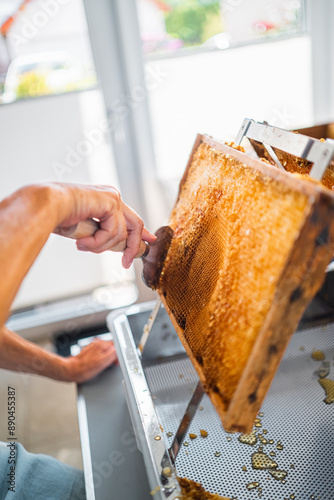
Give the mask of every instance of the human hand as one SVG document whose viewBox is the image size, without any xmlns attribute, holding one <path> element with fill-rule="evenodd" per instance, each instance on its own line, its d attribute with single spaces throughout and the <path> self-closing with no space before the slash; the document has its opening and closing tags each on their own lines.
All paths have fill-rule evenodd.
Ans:
<svg viewBox="0 0 334 500">
<path fill-rule="evenodd" d="M 81 352 L 76 356 L 67 358 L 65 359 L 68 375 L 68 380 L 73 382 L 80 383 L 90 380 L 99 374 L 108 367 L 116 362 L 117 360 L 116 350 L 112 341 L 106 341 L 99 339 L 97 339 L 87 346 L 83 348 Z"/>
<path fill-rule="evenodd" d="M 66 202 L 62 208 L 59 223 L 54 232 L 61 233 L 63 228 L 69 227 L 91 218 L 97 219 L 100 223 L 100 227 L 93 236 L 84 237 L 77 240 L 77 249 L 84 251 L 90 251 L 96 253 L 100 253 L 107 250 L 110 250 L 119 243 L 125 240 L 127 245 L 123 254 L 122 263 L 125 268 L 129 268 L 138 252 L 140 244 L 142 240 L 152 243 L 155 241 L 156 237 L 145 228 L 141 219 L 135 212 L 122 201 L 119 193 L 115 188 L 107 186 L 85 186 L 66 184 L 56 184 L 57 188 L 62 192 L 65 198 Z"/>
</svg>

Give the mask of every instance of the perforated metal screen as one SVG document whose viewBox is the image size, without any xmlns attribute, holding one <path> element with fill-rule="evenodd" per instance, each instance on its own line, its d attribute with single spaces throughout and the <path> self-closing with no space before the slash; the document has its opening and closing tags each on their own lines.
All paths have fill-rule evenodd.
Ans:
<svg viewBox="0 0 334 500">
<path fill-rule="evenodd" d="M 324 404 L 325 392 L 319 381 L 319 375 L 314 373 L 323 366 L 323 361 L 316 361 L 310 356 L 314 350 L 321 350 L 325 355 L 325 362 L 330 364 L 330 372 L 327 378 L 334 379 L 334 324 L 295 332 L 261 410 L 264 416 L 259 416 L 261 427 L 255 427 L 257 439 L 255 447 L 238 441 L 239 434 L 226 433 L 208 397 L 205 397 L 191 425 L 190 432 L 199 436 L 192 441 L 188 435 L 177 458 L 176 465 L 178 475 L 200 482 L 208 491 L 240 500 L 249 500 L 259 498 L 266 500 L 305 500 L 309 499 L 334 500 L 334 404 Z M 145 371 L 159 417 L 167 439 L 170 444 L 198 379 L 190 360 L 181 354 L 166 361 L 148 361 Z M 259 450 L 259 446 L 263 446 L 263 452 L 278 465 L 277 470 L 287 471 L 285 482 L 275 480 L 267 470 L 253 470 L 252 465 L 252 455 Z M 161 319 L 155 327 L 154 342 L 161 345 L 160 334 L 172 341 L 173 327 L 169 324 L 172 334 L 168 337 L 166 325 L 169 319 Z M 200 429 L 208 431 L 206 439 L 200 436 Z M 253 483 L 260 484 L 250 491 L 246 488 Z M 259 435 L 267 440 L 267 444 L 260 444 Z"/>
</svg>

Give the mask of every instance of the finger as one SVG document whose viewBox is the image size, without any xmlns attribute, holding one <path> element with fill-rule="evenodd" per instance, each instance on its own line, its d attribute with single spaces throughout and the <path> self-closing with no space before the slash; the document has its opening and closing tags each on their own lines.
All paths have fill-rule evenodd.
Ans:
<svg viewBox="0 0 334 500">
<path fill-rule="evenodd" d="M 121 252 L 124 251 L 117 246 L 121 243 L 125 243 L 122 245 L 122 249 L 126 246 L 126 241 L 124 235 L 122 237 L 118 237 L 114 239 L 110 240 L 108 240 L 104 245 L 97 247 L 88 249 L 93 253 L 99 254 L 107 251 Z M 77 249 L 84 251 L 86 251 L 84 247 L 83 249 L 80 245 Z"/>
<path fill-rule="evenodd" d="M 144 227 L 142 233 L 142 239 L 147 242 L 149 243 L 153 243 L 158 238 L 155 235 L 150 232 Z"/>
<path fill-rule="evenodd" d="M 134 259 L 138 253 L 139 249 L 142 239 L 143 223 L 141 219 L 138 219 L 134 228 L 128 230 L 127 245 L 123 255 L 122 261 L 122 265 L 126 268 L 130 267 Z"/>
<path fill-rule="evenodd" d="M 124 268 L 128 269 L 131 265 L 133 261 L 133 258 L 136 257 L 138 250 L 135 251 L 136 246 L 138 242 L 138 240 L 136 240 L 133 244 L 134 257 L 133 257 L 133 253 L 131 247 L 132 241 L 129 234 L 127 242 L 127 246 L 124 252 L 122 260 L 122 264 Z M 141 242 L 141 240 L 145 241 L 149 243 L 153 243 L 156 241 L 157 237 L 153 234 L 149 232 L 145 227 L 144 229 L 143 227 L 141 236 L 139 242 L 139 246 Z"/>
<path fill-rule="evenodd" d="M 90 358 L 93 366 L 92 368 L 95 372 L 95 370 L 102 371 L 105 367 L 109 366 L 117 361 L 117 356 L 116 352 L 115 347 L 112 341 L 106 341 L 98 339 L 89 344 L 86 348 L 85 356 Z"/>
<path fill-rule="evenodd" d="M 122 241 L 126 240 L 127 234 L 126 224 L 123 216 L 120 214 L 114 216 L 112 221 L 104 221 L 101 225 L 101 229 L 96 232 L 94 236 L 79 239 L 77 242 L 77 249 L 84 251 L 89 251 L 97 253 L 112 249 L 115 246 Z"/>
<path fill-rule="evenodd" d="M 91 379 L 96 376 L 109 366 L 117 362 L 117 356 L 115 348 L 112 341 L 104 341 L 99 339 L 86 346 L 76 357 L 68 358 L 68 362 L 72 368 L 72 372 L 73 374 L 71 380 L 80 383 Z"/>
<path fill-rule="evenodd" d="M 95 350 L 96 352 L 97 353 L 105 351 L 112 349 L 114 349 L 114 344 L 112 340 L 103 340 L 95 336 L 94 340 L 87 345 L 82 349 L 80 354 L 84 352 L 93 351 Z"/>
<path fill-rule="evenodd" d="M 117 361 L 117 356 L 115 348 L 113 344 L 112 345 L 106 346 L 98 346 L 96 358 L 96 363 L 95 361 L 93 370 L 97 373 L 99 373 L 108 367 L 116 363 Z"/>
<path fill-rule="evenodd" d="M 112 340 L 104 340 L 98 337 L 94 337 L 94 340 L 86 347 L 93 346 L 99 350 L 104 351 L 111 350 L 109 349 L 114 349 L 115 351 L 115 347 L 114 344 Z"/>
<path fill-rule="evenodd" d="M 108 244 L 115 242 L 117 243 L 126 236 L 126 228 L 125 221 L 121 219 L 122 220 L 114 220 L 114 226 L 110 227 L 106 226 L 102 227 L 92 236 L 81 238 L 77 240 L 77 245 L 78 249 L 83 250 L 93 251 L 98 249 Z"/>
<path fill-rule="evenodd" d="M 125 250 L 123 255 L 122 262 L 123 267 L 128 268 L 130 267 L 139 250 L 140 245 L 142 240 L 142 236 L 144 225 L 142 219 L 129 207 L 123 203 L 122 207 L 123 209 L 123 214 L 126 222 L 128 234 L 127 239 L 127 246 Z"/>
<path fill-rule="evenodd" d="M 100 360 L 99 363 L 102 366 L 107 365 L 105 366 L 109 366 L 111 365 L 117 361 L 117 356 L 115 348 L 112 344 L 111 346 L 102 346 L 99 355 Z"/>
</svg>

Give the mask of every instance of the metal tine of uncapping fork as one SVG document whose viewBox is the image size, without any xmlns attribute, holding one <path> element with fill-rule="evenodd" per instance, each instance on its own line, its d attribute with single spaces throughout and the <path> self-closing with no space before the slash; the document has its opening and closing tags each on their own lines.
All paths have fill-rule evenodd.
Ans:
<svg viewBox="0 0 334 500">
<path fill-rule="evenodd" d="M 284 171 L 286 171 L 285 169 L 279 160 L 277 156 L 272 147 L 268 144 L 263 143 L 264 148 L 265 148 L 270 156 L 277 166 L 279 168 Z"/>
<path fill-rule="evenodd" d="M 140 354 L 142 357 L 143 352 L 153 326 L 156 319 L 159 311 L 162 304 L 160 297 L 158 297 L 158 298 L 150 316 L 143 329 L 143 331 L 140 342 L 138 348 Z"/>
<path fill-rule="evenodd" d="M 182 419 L 178 428 L 171 446 L 169 450 L 169 454 L 171 459 L 174 464 L 180 449 L 185 438 L 191 423 L 195 415 L 199 405 L 205 393 L 203 386 L 199 379 L 198 383 Z"/>
<path fill-rule="evenodd" d="M 247 132 L 251 125 L 255 121 L 248 119 L 244 119 L 244 120 L 241 127 L 235 140 L 235 145 L 240 145 L 244 137 L 247 137 Z M 285 171 L 285 169 L 281 163 L 280 162 L 277 156 L 272 147 L 268 144 L 261 141 L 264 147 L 272 159 L 275 163 L 280 169 Z M 268 125 L 265 121 L 263 125 Z"/>
</svg>

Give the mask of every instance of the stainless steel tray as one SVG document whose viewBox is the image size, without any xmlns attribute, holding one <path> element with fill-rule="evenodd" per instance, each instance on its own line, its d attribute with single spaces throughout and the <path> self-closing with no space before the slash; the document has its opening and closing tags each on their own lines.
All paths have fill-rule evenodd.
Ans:
<svg viewBox="0 0 334 500">
<path fill-rule="evenodd" d="M 330 364 L 330 378 L 334 379 L 334 323 L 298 331 L 294 334 L 261 410 L 261 427 L 255 427 L 258 442 L 253 447 L 238 440 L 239 434 L 231 434 L 224 431 L 209 398 L 205 396 L 188 432 L 198 435 L 194 441 L 187 437 L 176 459 L 176 468 L 166 482 L 161 473 L 163 467 L 169 459 L 167 451 L 198 381 L 197 375 L 178 338 L 165 310 L 161 309 L 153 328 L 142 358 L 138 356 L 137 346 L 145 323 L 149 316 L 154 304 L 147 303 L 131 308 L 121 314 L 114 313 L 108 317 L 108 325 L 113 334 L 122 371 L 133 423 L 144 459 L 154 499 L 176 499 L 180 493 L 176 480 L 176 474 L 202 483 L 208 491 L 240 500 L 251 500 L 259 497 L 265 500 L 304 500 L 309 499 L 334 500 L 334 404 L 324 403 L 325 393 L 315 373 L 323 363 L 312 359 L 311 355 L 314 350 L 322 350 Z M 284 481 L 275 480 L 267 470 L 253 470 L 252 465 L 252 454 L 258 451 L 259 446 L 263 446 L 263 452 L 278 464 L 278 469 L 286 471 L 287 475 Z M 200 437 L 200 429 L 208 431 L 207 438 Z M 259 484 L 256 488 L 249 490 L 246 485 Z M 259 436 L 267 440 L 267 444 L 261 444 Z"/>
</svg>

